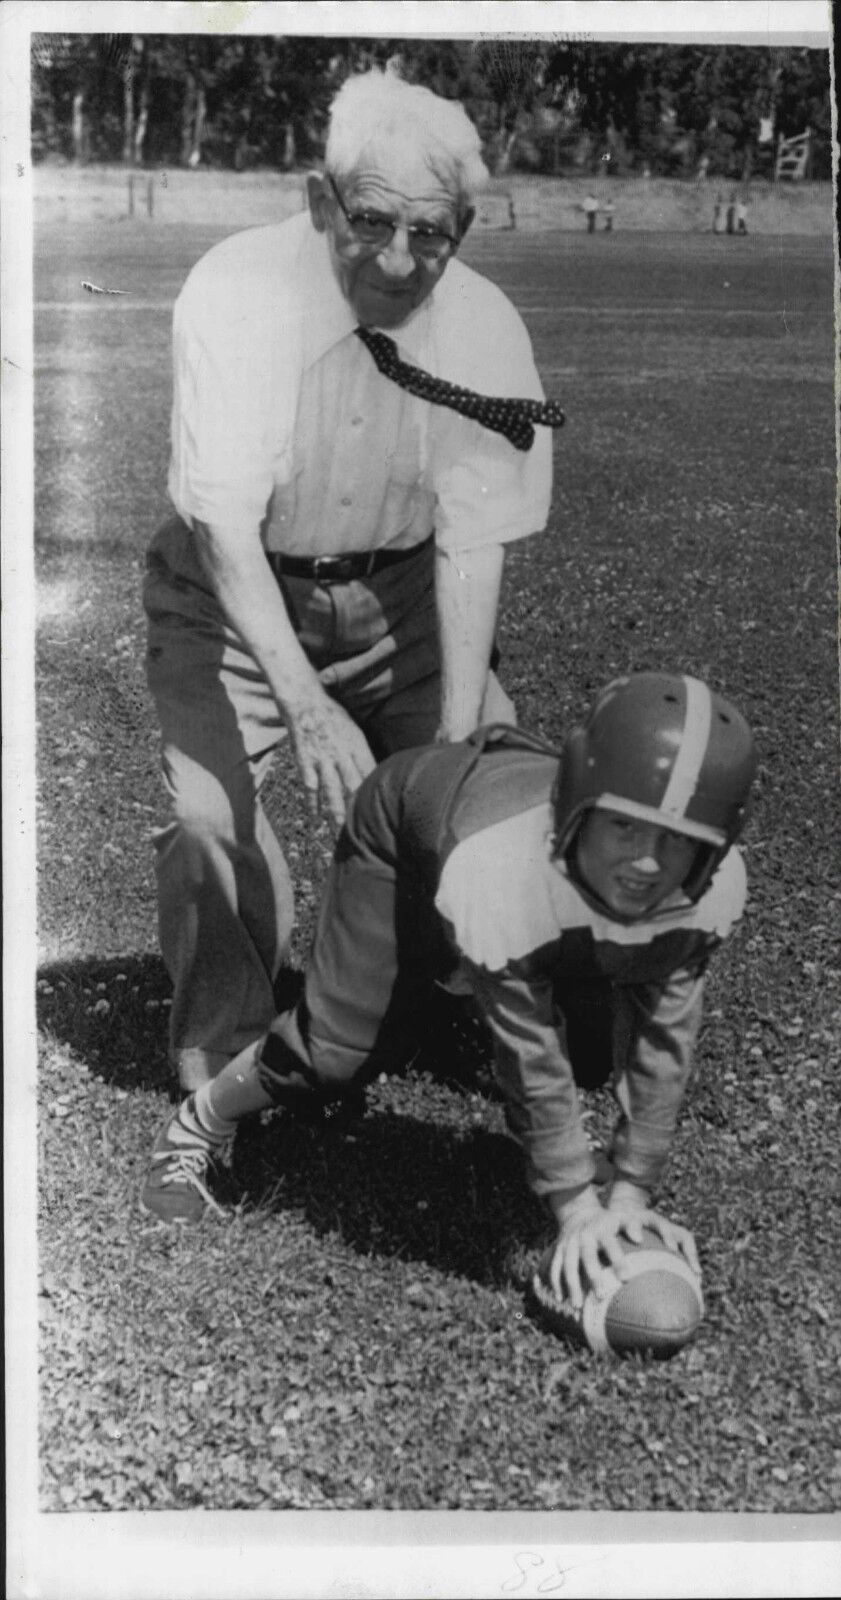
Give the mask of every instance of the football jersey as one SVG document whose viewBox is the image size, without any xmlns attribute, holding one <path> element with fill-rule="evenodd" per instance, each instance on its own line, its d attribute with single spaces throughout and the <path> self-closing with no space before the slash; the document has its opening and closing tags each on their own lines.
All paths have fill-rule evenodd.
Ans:
<svg viewBox="0 0 841 1600">
<path fill-rule="evenodd" d="M 742 915 L 747 881 L 740 852 L 729 850 L 697 903 L 677 892 L 646 918 L 627 922 L 611 915 L 554 855 L 552 798 L 560 753 L 516 729 L 484 729 L 460 745 L 433 747 L 392 756 L 363 784 L 351 805 L 347 833 L 350 848 L 369 857 L 377 870 L 395 871 L 411 883 L 419 933 L 430 907 L 459 975 L 473 995 L 493 1037 L 496 1076 L 503 1092 L 509 1126 L 523 1147 L 529 1183 L 538 1195 L 573 1189 L 592 1181 L 595 1169 L 566 1044 L 563 991 L 600 989 L 627 1047 L 616 1061 L 614 1087 L 621 1111 L 611 1152 L 617 1172 L 646 1188 L 655 1188 L 665 1163 L 690 1073 L 701 1014 L 704 972 L 710 957 Z"/>
</svg>

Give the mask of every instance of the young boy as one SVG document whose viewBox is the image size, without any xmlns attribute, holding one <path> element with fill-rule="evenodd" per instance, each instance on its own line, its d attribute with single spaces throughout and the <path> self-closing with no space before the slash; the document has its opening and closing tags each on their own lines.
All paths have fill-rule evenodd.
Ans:
<svg viewBox="0 0 841 1600">
<path fill-rule="evenodd" d="M 461 744 L 403 752 L 385 761 L 357 790 L 331 866 L 301 1001 L 170 1117 L 156 1141 L 141 1203 L 163 1221 L 196 1220 L 213 1202 L 205 1183 L 210 1162 L 244 1114 L 306 1098 L 329 1100 L 401 1060 L 434 980 L 470 991 L 489 1029 L 509 1128 L 524 1149 L 529 1184 L 547 1202 L 559 1228 L 549 1279 L 577 1310 L 589 1286 L 603 1288 L 610 1265 L 622 1276 L 623 1236 L 635 1242 L 646 1225 L 699 1271 L 693 1235 L 648 1207 L 666 1161 L 692 1064 L 707 962 L 743 912 L 746 883 L 741 855 L 733 846 L 744 825 L 755 760 L 751 732 L 736 708 L 691 677 L 642 672 L 616 681 L 599 695 L 585 725 L 572 731 L 561 753 L 511 727 L 486 727 Z M 581 1117 L 577 1089 L 611 1081 L 620 1112 L 611 1153 L 612 1177 L 602 1194 Z"/>
</svg>

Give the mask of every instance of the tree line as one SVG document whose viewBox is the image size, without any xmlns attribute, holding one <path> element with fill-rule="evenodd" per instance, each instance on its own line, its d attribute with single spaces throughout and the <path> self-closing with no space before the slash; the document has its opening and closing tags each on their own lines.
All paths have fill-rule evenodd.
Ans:
<svg viewBox="0 0 841 1600">
<path fill-rule="evenodd" d="M 346 76 L 374 64 L 394 66 L 406 77 L 462 102 L 478 127 L 490 170 L 619 175 L 639 173 L 688 177 L 700 172 L 736 179 L 773 175 L 777 141 L 811 131 L 808 177 L 829 179 L 832 169 L 829 51 L 803 48 L 567 42 L 558 40 L 372 40 L 323 37 L 48 33 L 32 37 L 32 159 L 121 162 L 125 165 L 293 169 L 322 157 L 329 101 Z"/>
</svg>

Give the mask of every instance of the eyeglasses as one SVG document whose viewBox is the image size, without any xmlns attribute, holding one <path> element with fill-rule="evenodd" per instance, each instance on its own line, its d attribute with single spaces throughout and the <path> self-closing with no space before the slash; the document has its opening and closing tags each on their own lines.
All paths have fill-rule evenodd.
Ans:
<svg viewBox="0 0 841 1600">
<path fill-rule="evenodd" d="M 348 225 L 355 237 L 360 243 L 380 249 L 390 244 L 400 223 L 391 218 L 373 211 L 365 210 L 349 212 L 332 177 L 328 174 L 328 180 L 336 200 Z M 443 229 L 420 223 L 406 226 L 410 250 L 414 256 L 426 261 L 439 261 L 452 250 L 457 248 L 459 241 Z"/>
</svg>

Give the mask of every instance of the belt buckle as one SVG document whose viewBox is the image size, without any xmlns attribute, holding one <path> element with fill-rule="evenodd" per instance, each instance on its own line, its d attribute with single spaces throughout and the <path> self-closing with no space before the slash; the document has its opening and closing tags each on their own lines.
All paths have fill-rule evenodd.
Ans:
<svg viewBox="0 0 841 1600">
<path fill-rule="evenodd" d="M 329 581 L 333 578 L 341 578 L 341 565 L 344 558 L 333 556 L 315 556 L 313 560 L 313 575 L 316 581 Z"/>
<path fill-rule="evenodd" d="M 363 552 L 355 552 L 351 551 L 341 555 L 316 557 L 312 559 L 316 581 L 351 581 L 358 576 L 368 576 L 374 570 L 377 551 Z"/>
</svg>

